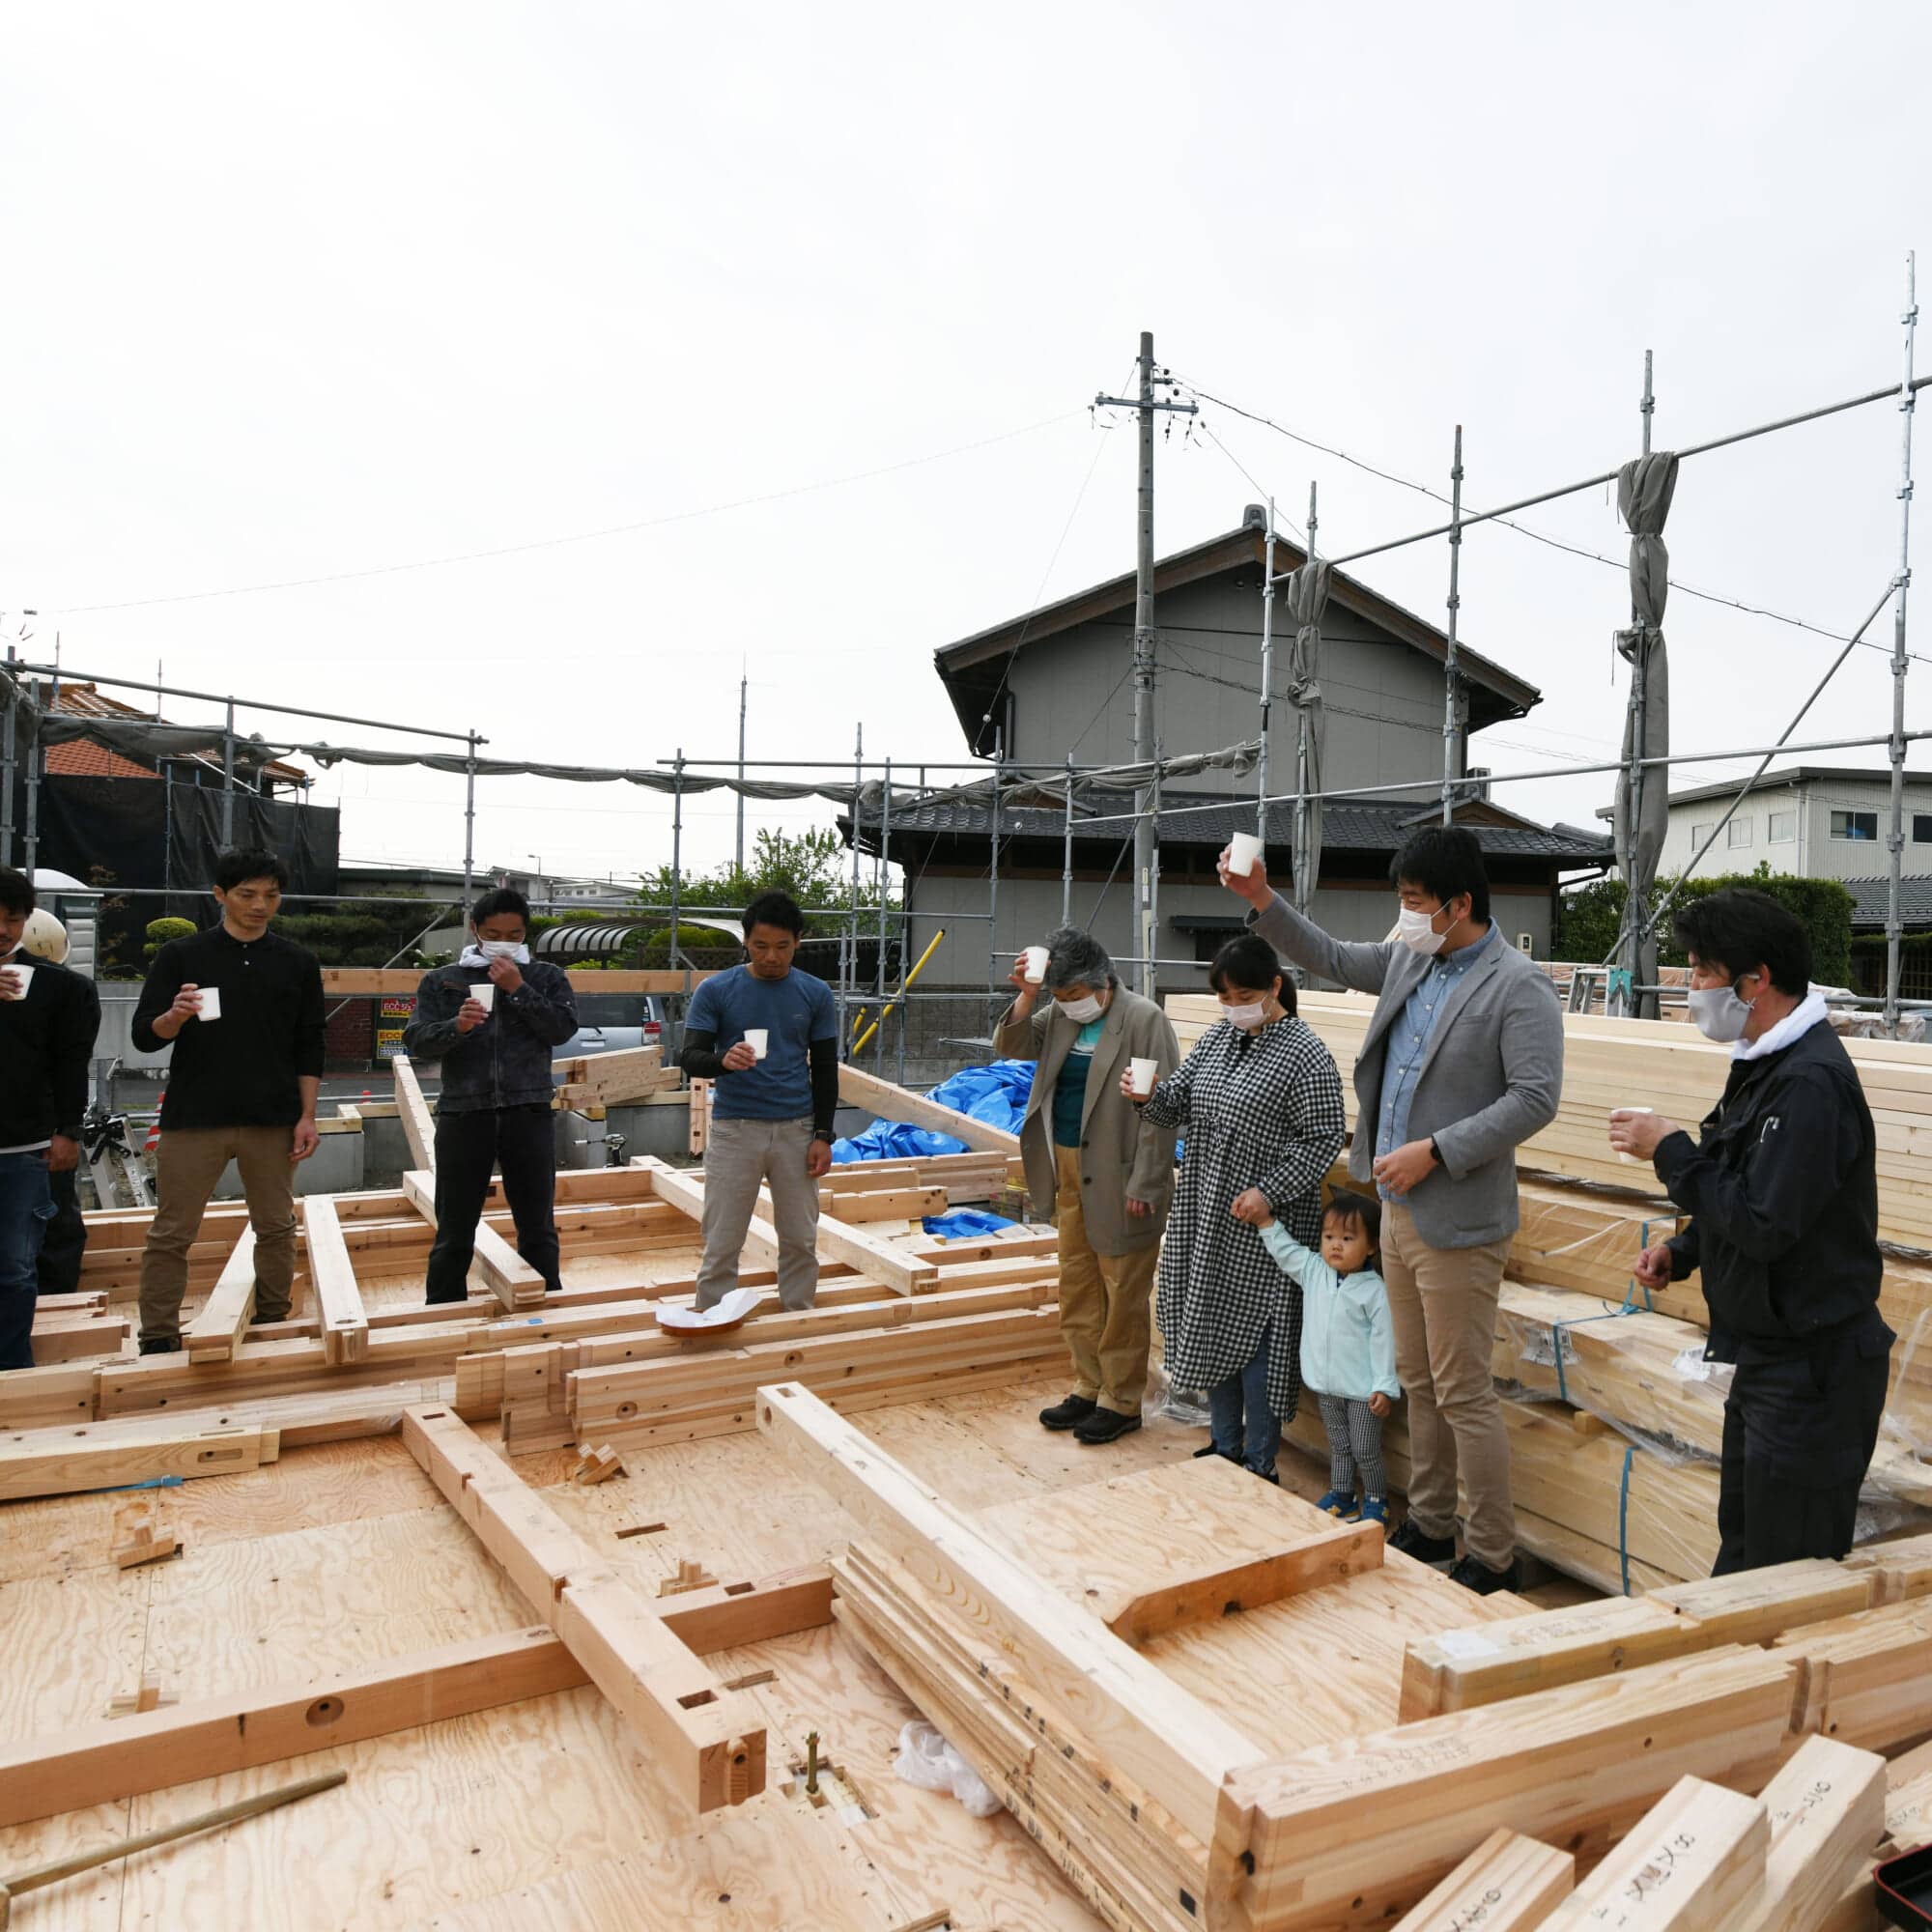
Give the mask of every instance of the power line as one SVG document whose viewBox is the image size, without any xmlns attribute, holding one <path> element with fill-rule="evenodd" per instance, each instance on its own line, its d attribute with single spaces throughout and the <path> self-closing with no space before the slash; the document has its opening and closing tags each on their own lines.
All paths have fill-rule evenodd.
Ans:
<svg viewBox="0 0 1932 1932">
<path fill-rule="evenodd" d="M 80 606 L 42 607 L 44 615 L 105 612 L 324 585 L 493 559 L 606 539 L 728 513 L 874 479 L 1008 441 L 1074 419 L 1081 412 L 1071 411 L 950 448 L 854 472 L 688 510 L 550 537 L 408 561 L 326 573 L 305 577 Z"/>
<path fill-rule="evenodd" d="M 1452 498 L 1432 487 L 1400 475 L 1290 429 L 1272 419 L 1190 384 L 1193 394 L 1303 446 L 1334 458 L 1378 479 L 1423 496 L 1439 504 L 1452 506 Z M 1692 585 L 1672 575 L 1669 587 L 1687 596 L 1774 621 L 1837 643 L 1851 642 L 1847 636 L 1783 612 Z M 1622 572 L 1628 570 L 1628 558 L 1620 559 L 1561 540 L 1508 517 L 1495 516 L 1484 518 L 1550 548 Z M 1860 639 L 1861 646 L 1891 656 L 1891 646 L 1868 639 Z M 1932 664 L 1932 657 L 1908 652 L 1914 661 Z M 1245 476 L 1246 471 L 1221 444 Z M 1212 437 L 1212 430 L 1203 423 L 1204 432 Z"/>
</svg>

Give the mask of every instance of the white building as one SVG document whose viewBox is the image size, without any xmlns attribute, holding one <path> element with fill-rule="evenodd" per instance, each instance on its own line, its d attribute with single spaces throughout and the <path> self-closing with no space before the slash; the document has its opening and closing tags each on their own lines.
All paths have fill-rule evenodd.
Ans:
<svg viewBox="0 0 1932 1932">
<path fill-rule="evenodd" d="M 1719 834 L 1698 868 L 1700 875 L 1752 872 L 1763 862 L 1776 873 L 1856 882 L 1885 879 L 1889 871 L 1890 781 L 1887 770 L 1805 766 L 1761 779 Z M 1682 871 L 1718 825 L 1739 785 L 1736 780 L 1671 793 L 1669 824 L 1658 869 L 1666 878 Z M 1932 776 L 1907 774 L 1904 802 L 1906 841 L 1903 869 L 1908 876 L 1932 874 Z"/>
</svg>

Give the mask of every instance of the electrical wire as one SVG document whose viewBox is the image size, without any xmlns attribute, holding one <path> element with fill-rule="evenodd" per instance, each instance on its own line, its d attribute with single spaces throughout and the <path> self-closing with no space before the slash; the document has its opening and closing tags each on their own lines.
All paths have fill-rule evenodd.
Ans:
<svg viewBox="0 0 1932 1932">
<path fill-rule="evenodd" d="M 559 535 L 406 561 L 287 579 L 96 604 L 43 607 L 43 614 L 73 614 L 114 611 L 319 586 L 493 559 L 596 541 L 730 513 L 870 480 L 1005 442 L 1072 420 L 1082 412 L 1070 411 L 985 438 L 874 468 L 692 509 Z"/>
</svg>

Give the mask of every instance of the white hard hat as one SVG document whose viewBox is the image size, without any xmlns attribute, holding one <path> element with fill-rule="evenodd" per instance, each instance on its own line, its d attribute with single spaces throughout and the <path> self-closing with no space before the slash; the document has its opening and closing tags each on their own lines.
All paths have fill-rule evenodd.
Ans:
<svg viewBox="0 0 1932 1932">
<path fill-rule="evenodd" d="M 24 926 L 21 943 L 26 951 L 53 964 L 65 963 L 69 952 L 69 937 L 65 924 L 50 912 L 43 908 L 38 908 L 29 915 Z"/>
</svg>

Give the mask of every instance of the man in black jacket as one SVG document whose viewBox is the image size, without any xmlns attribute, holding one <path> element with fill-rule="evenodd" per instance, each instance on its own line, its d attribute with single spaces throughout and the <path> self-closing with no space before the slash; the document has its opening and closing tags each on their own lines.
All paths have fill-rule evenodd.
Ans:
<svg viewBox="0 0 1932 1932">
<path fill-rule="evenodd" d="M 1708 1038 L 1735 1045 L 1726 1091 L 1693 1141 L 1688 1131 L 1653 1114 L 1614 1113 L 1609 1137 L 1616 1151 L 1650 1159 L 1672 1199 L 1692 1217 L 1683 1233 L 1638 1257 L 1636 1280 L 1653 1288 L 1700 1270 L 1711 1321 L 1707 1359 L 1734 1365 L 1724 1412 L 1716 1575 L 1849 1550 L 1858 1499 L 1885 1407 L 1892 1334 L 1878 1313 L 1881 1279 L 1874 1124 L 1853 1062 L 1827 1021 L 1824 997 L 1810 987 L 1811 937 L 1800 919 L 1763 894 L 1742 889 L 1717 892 L 1676 915 L 1676 936 L 1690 957 L 1691 1016 Z"/>
<path fill-rule="evenodd" d="M 315 1117 L 323 1065 L 325 1021 L 320 967 L 311 953 L 269 930 L 288 877 L 283 861 L 265 849 L 242 849 L 219 855 L 213 891 L 223 916 L 218 924 L 160 947 L 136 1007 L 130 1038 L 140 1052 L 173 1048 L 159 1123 L 156 1179 L 158 1204 L 141 1261 L 141 1352 L 177 1352 L 189 1257 L 207 1205 L 230 1158 L 237 1162 L 255 1237 L 255 1321 L 279 1321 L 290 1312 L 296 1253 L 294 1167 L 315 1151 L 319 1139 Z"/>
<path fill-rule="evenodd" d="M 35 904 L 35 890 L 24 873 L 0 867 L 0 1370 L 33 1367 L 31 1338 L 37 1291 L 37 1263 L 44 1232 L 55 1213 L 48 1174 L 72 1170 L 78 1160 L 80 1122 L 86 1104 L 88 1069 L 99 1019 L 99 999 L 91 980 L 27 953 L 21 940 Z"/>
<path fill-rule="evenodd" d="M 427 1268 L 428 1302 L 463 1302 L 479 1222 L 496 1167 L 499 1165 L 523 1260 L 545 1277 L 548 1293 L 560 1292 L 559 1244 L 554 1223 L 554 1051 L 578 1030 L 574 994 L 563 969 L 532 958 L 526 946 L 528 902 L 512 889 L 484 893 L 471 911 L 472 944 L 454 964 L 434 970 L 423 978 L 403 1044 L 412 1060 L 442 1064 L 436 1118 L 436 1235 Z"/>
</svg>

